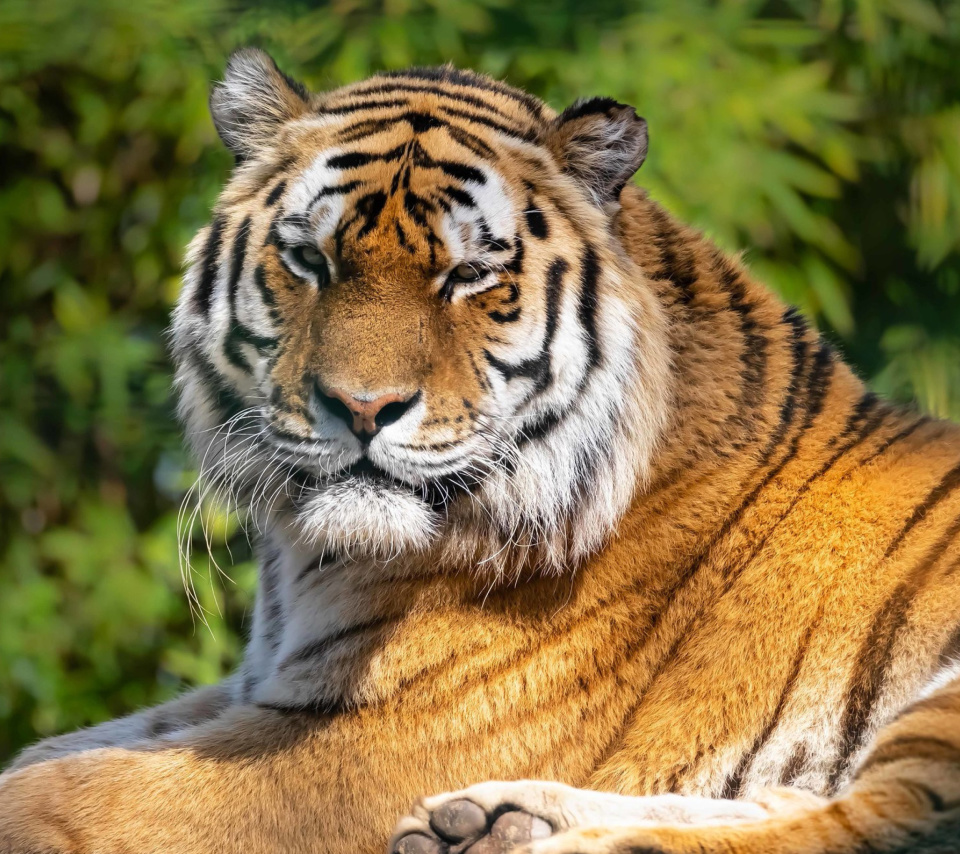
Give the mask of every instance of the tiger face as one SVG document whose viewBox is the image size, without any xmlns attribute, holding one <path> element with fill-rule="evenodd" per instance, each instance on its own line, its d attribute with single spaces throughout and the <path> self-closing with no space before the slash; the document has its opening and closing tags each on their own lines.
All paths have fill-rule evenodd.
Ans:
<svg viewBox="0 0 960 854">
<path fill-rule="evenodd" d="M 611 228 L 620 191 L 646 155 L 646 127 L 632 109 L 606 99 L 579 102 L 558 117 L 533 97 L 478 75 L 445 68 L 392 73 L 316 97 L 282 74 L 264 53 L 248 50 L 235 54 L 211 101 L 216 127 L 238 161 L 209 226 L 194 240 L 173 329 L 182 415 L 206 476 L 257 515 L 331 551 L 386 558 L 438 548 L 447 561 L 491 561 L 516 550 L 547 565 L 590 553 L 607 535 L 646 471 L 665 420 L 669 367 L 659 309 Z"/>
</svg>

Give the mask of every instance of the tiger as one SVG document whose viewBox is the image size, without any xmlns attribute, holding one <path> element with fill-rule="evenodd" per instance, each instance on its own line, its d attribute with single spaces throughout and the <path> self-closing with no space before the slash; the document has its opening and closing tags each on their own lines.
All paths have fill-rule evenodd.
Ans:
<svg viewBox="0 0 960 854">
<path fill-rule="evenodd" d="M 233 55 L 209 102 L 215 126 L 236 163 L 210 219 L 191 244 L 171 334 L 181 418 L 209 492 L 237 503 L 253 522 L 260 579 L 246 655 L 234 675 L 158 707 L 29 747 L 0 778 L 0 853 L 295 852 L 422 854 L 833 854 L 960 851 L 960 428 L 876 397 L 806 319 L 753 278 L 743 262 L 671 215 L 632 180 L 648 154 L 648 128 L 633 108 L 606 97 L 582 99 L 558 114 L 540 100 L 493 78 L 447 66 L 388 72 L 317 95 L 285 74 L 266 53 L 247 48 Z"/>
</svg>

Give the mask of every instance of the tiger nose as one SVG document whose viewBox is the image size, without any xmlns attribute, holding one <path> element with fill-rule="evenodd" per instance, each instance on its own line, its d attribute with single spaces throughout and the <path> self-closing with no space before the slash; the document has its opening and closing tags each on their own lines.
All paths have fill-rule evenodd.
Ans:
<svg viewBox="0 0 960 854">
<path fill-rule="evenodd" d="M 384 427 L 396 422 L 410 409 L 419 397 L 419 392 L 412 394 L 388 393 L 366 400 L 356 394 L 337 388 L 323 389 L 318 387 L 317 392 L 320 401 L 328 412 L 345 422 L 351 431 L 362 441 L 369 441 Z"/>
</svg>

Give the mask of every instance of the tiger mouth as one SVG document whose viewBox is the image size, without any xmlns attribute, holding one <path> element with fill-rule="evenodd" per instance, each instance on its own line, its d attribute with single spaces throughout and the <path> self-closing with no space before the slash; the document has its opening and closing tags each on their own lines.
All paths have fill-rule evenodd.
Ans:
<svg viewBox="0 0 960 854">
<path fill-rule="evenodd" d="M 305 468 L 297 468 L 291 476 L 301 488 L 314 490 L 338 484 L 355 483 L 385 490 L 399 490 L 416 496 L 437 513 L 444 513 L 457 496 L 475 491 L 481 485 L 481 479 L 475 476 L 463 475 L 450 475 L 426 481 L 419 484 L 412 484 L 392 475 L 364 456 L 349 466 L 331 475 L 325 477 Z"/>
<path fill-rule="evenodd" d="M 355 478 L 367 481 L 374 485 L 392 486 L 404 488 L 411 490 L 415 489 L 411 485 L 393 476 L 373 463 L 368 457 L 362 457 L 361 459 L 339 472 L 334 476 L 333 480 L 338 482 L 350 478 Z"/>
<path fill-rule="evenodd" d="M 329 474 L 321 474 L 314 470 L 305 466 L 299 466 L 293 470 L 291 477 L 301 486 L 315 488 L 357 480 L 364 481 L 374 486 L 401 488 L 411 491 L 417 489 L 410 484 L 393 476 L 373 463 L 369 458 L 363 457 L 349 466 Z"/>
</svg>

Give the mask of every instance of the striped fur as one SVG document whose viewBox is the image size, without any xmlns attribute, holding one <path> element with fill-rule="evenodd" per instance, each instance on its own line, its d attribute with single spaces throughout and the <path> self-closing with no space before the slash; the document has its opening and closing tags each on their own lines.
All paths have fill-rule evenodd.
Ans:
<svg viewBox="0 0 960 854">
<path fill-rule="evenodd" d="M 291 83 L 262 53 L 237 55 L 212 103 L 219 130 L 239 161 L 209 224 L 194 241 L 173 329 L 183 418 L 209 483 L 252 514 L 260 534 L 261 584 L 245 663 L 228 681 L 132 717 L 38 744 L 0 778 L 0 851 L 381 852 L 397 816 L 428 793 L 398 825 L 390 846 L 403 854 L 511 850 L 504 828 L 533 852 L 946 852 L 960 849 L 960 428 L 901 410 L 871 395 L 827 343 L 709 240 L 677 222 L 627 180 L 646 153 L 646 128 L 631 110 L 604 99 L 582 102 L 558 116 L 534 98 L 489 79 L 448 68 L 386 74 L 318 97 Z M 403 415 L 361 444 L 323 395 L 342 386 L 361 394 L 410 396 Z M 480 279 L 450 277 L 464 263 L 484 270 Z"/>
</svg>

